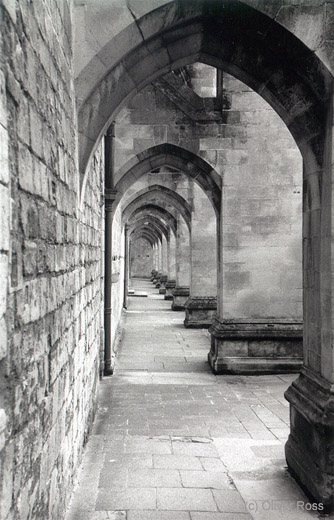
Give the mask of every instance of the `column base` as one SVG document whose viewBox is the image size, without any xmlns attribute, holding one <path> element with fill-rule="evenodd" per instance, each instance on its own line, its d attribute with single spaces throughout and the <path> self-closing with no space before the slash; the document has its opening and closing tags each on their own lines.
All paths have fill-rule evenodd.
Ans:
<svg viewBox="0 0 334 520">
<path fill-rule="evenodd" d="M 160 280 L 160 285 L 159 294 L 166 294 L 166 283 L 168 278 L 167 275 L 161 275 Z"/>
<path fill-rule="evenodd" d="M 324 505 L 324 512 L 334 512 L 334 386 L 308 369 L 303 367 L 300 375 L 291 385 L 285 393 L 285 397 L 290 404 L 291 433 L 285 446 L 285 451 L 288 467 L 296 480 L 313 500 Z"/>
<path fill-rule="evenodd" d="M 160 274 L 162 273 L 158 273 L 156 276 L 154 281 L 153 282 L 156 288 L 160 288 L 161 284 L 160 280 L 162 275 Z"/>
<path fill-rule="evenodd" d="M 177 287 L 173 290 L 172 295 L 173 293 L 173 302 L 171 308 L 175 311 L 184 310 L 185 308 L 185 304 L 187 300 L 189 297 L 189 287 L 182 286 L 184 287 Z"/>
<path fill-rule="evenodd" d="M 165 285 L 166 289 L 165 300 L 173 300 L 173 296 L 172 292 L 174 288 L 175 290 L 176 284 L 175 280 L 168 280 Z"/>
<path fill-rule="evenodd" d="M 209 331 L 211 335 L 211 349 L 208 356 L 209 364 L 215 374 L 266 374 L 299 372 L 302 365 L 303 358 L 302 323 L 291 320 L 234 320 L 230 319 L 221 321 L 215 317 Z"/>
<path fill-rule="evenodd" d="M 185 310 L 186 314 L 184 322 L 184 326 L 187 328 L 209 328 L 212 324 L 212 322 L 215 316 L 217 308 L 217 297 L 189 297 L 185 304 Z"/>
</svg>

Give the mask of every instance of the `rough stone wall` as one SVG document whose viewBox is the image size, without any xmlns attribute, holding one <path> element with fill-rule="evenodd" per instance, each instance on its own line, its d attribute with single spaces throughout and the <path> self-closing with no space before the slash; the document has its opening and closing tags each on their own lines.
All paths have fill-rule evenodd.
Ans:
<svg viewBox="0 0 334 520">
<path fill-rule="evenodd" d="M 130 271 L 131 277 L 144 277 L 150 278 L 153 267 L 152 248 L 148 241 L 144 239 L 136 239 L 131 242 L 131 246 L 130 250 L 131 260 L 130 259 L 131 264 Z"/>
<path fill-rule="evenodd" d="M 10 177 L 8 159 L 9 123 L 7 109 L 5 68 L 3 61 L 4 53 L 4 42 L 2 33 L 0 33 L 0 144 L 0 497 L 0 517 L 5 516 L 11 505 L 12 477 L 12 450 L 8 443 L 7 424 L 11 414 L 9 400 L 11 396 L 9 392 L 7 383 L 8 371 L 7 365 L 9 341 L 9 329 L 8 316 L 6 315 L 8 298 L 9 267 L 10 249 Z"/>
<path fill-rule="evenodd" d="M 100 202 L 102 155 L 98 152 L 90 168 L 82 212 L 79 211 L 79 176 L 77 172 L 74 97 L 72 77 L 71 18 L 68 1 L 62 0 L 32 2 L 6 0 L 1 6 L 1 101 L 1 134 L 3 145 L 0 186 L 2 217 L 5 224 L 1 226 L 1 291 L 5 290 L 7 252 L 10 260 L 6 321 L 7 337 L 2 331 L 0 370 L 2 403 L 9 422 L 6 432 L 2 428 L 4 413 L 0 414 L 1 480 L 1 518 L 8 520 L 62 518 L 71 491 L 74 475 L 93 413 L 96 391 L 100 329 L 101 289 L 101 233 L 103 226 Z M 6 134 L 8 130 L 9 173 L 5 168 L 7 152 Z M 8 211 L 9 195 L 11 199 L 11 220 Z M 6 231 L 10 221 L 10 237 Z"/>
</svg>

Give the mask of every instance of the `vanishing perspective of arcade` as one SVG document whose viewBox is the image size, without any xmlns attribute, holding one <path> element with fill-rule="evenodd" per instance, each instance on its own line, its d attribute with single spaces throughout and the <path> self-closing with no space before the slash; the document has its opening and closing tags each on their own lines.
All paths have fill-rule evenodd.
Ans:
<svg viewBox="0 0 334 520">
<path fill-rule="evenodd" d="M 333 0 L 37 0 L 2 0 L 0 52 L 0 194 L 1 216 L 0 251 L 0 519 L 9 520 L 65 518 L 88 440 L 96 435 L 96 453 L 119 451 L 141 458 L 129 448 L 140 441 L 147 447 L 158 441 L 179 442 L 178 431 L 166 423 L 159 435 L 143 426 L 134 434 L 129 426 L 124 395 L 137 384 L 139 394 L 147 383 L 150 401 L 145 413 L 153 412 L 153 425 L 165 408 L 163 383 L 156 388 L 159 396 L 151 394 L 159 369 L 170 375 L 170 389 L 183 414 L 182 397 L 189 397 L 196 414 L 195 382 L 187 381 L 187 395 L 181 387 L 183 365 L 177 366 L 180 344 L 195 348 L 203 372 L 196 373 L 198 389 L 206 381 L 213 385 L 198 401 L 199 408 L 211 397 L 217 424 L 224 422 L 224 385 L 259 385 L 255 400 L 237 391 L 230 406 L 253 406 L 254 412 L 267 404 L 261 401 L 261 385 L 284 383 L 279 406 L 289 407 L 289 435 L 282 434 L 280 411 L 270 434 L 246 433 L 259 446 L 273 440 L 282 447 L 291 478 L 314 504 L 322 504 L 326 513 L 334 509 L 334 365 L 333 130 L 334 13 Z M 206 501 L 209 477 L 196 496 L 195 466 L 165 466 L 155 456 L 187 455 L 158 446 L 152 465 L 145 461 L 145 480 L 158 475 L 161 483 L 141 486 L 155 490 L 145 506 L 109 507 L 102 501 L 68 520 L 208 519 L 211 514 L 244 511 L 228 509 L 222 495 L 213 492 L 212 510 Z M 202 408 L 198 415 L 210 427 L 205 441 L 198 435 L 196 420 L 188 422 L 184 442 L 217 445 L 230 435 L 237 450 L 239 425 L 223 434 Z M 184 507 L 158 489 L 179 487 L 195 491 Z M 98 480 L 104 490 L 115 479 L 117 489 L 122 488 L 123 469 L 119 467 Z M 234 488 L 245 500 L 239 474 L 225 469 Z M 201 459 L 201 469 L 211 474 L 219 470 Z M 101 428 L 108 409 L 110 436 Z M 164 485 L 163 469 L 169 470 L 170 485 Z M 127 469 L 124 487 L 131 490 L 130 473 Z M 136 341 L 143 346 L 143 353 L 134 350 Z M 168 322 L 173 328 L 173 340 L 168 337 Z M 138 331 L 131 331 L 137 315 Z M 175 361 L 164 365 L 164 355 Z"/>
</svg>

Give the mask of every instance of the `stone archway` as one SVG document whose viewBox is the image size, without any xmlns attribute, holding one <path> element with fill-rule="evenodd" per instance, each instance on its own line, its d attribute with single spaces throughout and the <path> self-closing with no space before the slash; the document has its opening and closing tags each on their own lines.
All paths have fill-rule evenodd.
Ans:
<svg viewBox="0 0 334 520">
<path fill-rule="evenodd" d="M 82 176 L 99 139 L 116 113 L 127 99 L 154 79 L 168 71 L 195 61 L 200 61 L 224 70 L 246 83 L 268 101 L 289 128 L 303 156 L 304 166 L 304 368 L 300 377 L 289 389 L 287 397 L 291 404 L 292 430 L 287 446 L 287 458 L 289 465 L 311 494 L 329 506 L 333 501 L 332 470 L 328 465 L 333 455 L 333 447 L 326 439 L 328 430 L 333 434 L 333 398 L 331 388 L 334 381 L 332 347 L 333 328 L 332 323 L 332 234 L 331 207 L 332 163 L 331 152 L 332 146 L 333 78 L 321 60 L 293 34 L 271 18 L 244 3 L 235 0 L 231 2 L 191 2 L 176 1 L 146 14 L 128 27 L 122 35 L 131 44 L 124 46 L 112 63 L 107 57 L 115 42 L 111 39 L 101 51 L 98 59 L 105 56 L 107 64 L 85 91 L 81 90 L 81 78 L 87 77 L 96 64 L 94 59 L 88 65 L 77 83 L 80 100 L 79 121 L 80 145 L 80 165 Z"/>
<path fill-rule="evenodd" d="M 145 150 L 129 161 L 118 171 L 115 177 L 115 189 L 117 192 L 115 203 L 117 204 L 125 192 L 134 182 L 147 173 L 162 166 L 167 166 L 175 168 L 197 183 L 207 195 L 213 206 L 217 216 L 220 212 L 221 194 L 222 179 L 219 174 L 203 159 L 190 151 L 170 143 L 165 143 Z"/>
<path fill-rule="evenodd" d="M 240 1 L 226 2 L 205 2 L 198 0 L 190 4 L 181 0 L 172 2 L 148 13 L 123 30 L 122 36 L 123 44 L 122 49 L 112 38 L 79 74 L 76 83 L 79 111 L 80 153 L 80 169 L 83 174 L 94 148 L 116 112 L 131 95 L 168 71 L 196 61 L 201 61 L 223 69 L 247 84 L 268 101 L 286 123 L 304 156 L 309 154 L 317 162 L 322 162 L 323 150 L 323 135 L 326 125 L 326 114 L 331 91 L 331 75 L 316 55 L 290 32 L 269 17 Z M 103 57 L 105 64 L 97 74 L 96 65 Z"/>
<path fill-rule="evenodd" d="M 124 220 L 127 220 L 133 212 L 138 210 L 144 204 L 157 204 L 167 211 L 169 206 L 170 206 L 176 209 L 184 219 L 189 229 L 190 228 L 191 214 L 191 207 L 187 201 L 182 197 L 168 188 L 158 185 L 153 185 L 140 191 L 131 197 L 127 202 L 127 204 L 123 211 L 123 216 Z"/>
<path fill-rule="evenodd" d="M 140 218 L 147 215 L 158 219 L 171 229 L 175 236 L 177 223 L 175 216 L 166 210 L 156 205 L 152 204 L 145 204 L 139 207 L 131 213 L 130 219 Z"/>
<path fill-rule="evenodd" d="M 135 230 L 144 226 L 147 226 L 148 224 L 152 225 L 153 229 L 155 229 L 159 230 L 159 232 L 164 234 L 167 239 L 168 235 L 168 230 L 164 223 L 159 220 L 158 218 L 150 216 L 151 215 L 145 215 L 137 219 L 132 219 L 128 222 L 129 228 L 129 232 L 135 231 Z"/>
</svg>

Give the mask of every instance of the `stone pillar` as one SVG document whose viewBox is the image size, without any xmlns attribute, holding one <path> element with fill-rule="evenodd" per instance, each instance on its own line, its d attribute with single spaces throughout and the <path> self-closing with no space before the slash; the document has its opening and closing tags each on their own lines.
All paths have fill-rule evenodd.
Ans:
<svg viewBox="0 0 334 520">
<path fill-rule="evenodd" d="M 190 295 L 185 305 L 185 315 L 184 326 L 189 327 L 197 328 L 204 327 L 209 327 L 212 323 L 217 307 L 217 256 L 216 215 L 212 205 L 207 196 L 195 182 L 193 185 L 193 209 L 191 217 L 190 250 Z"/>
<path fill-rule="evenodd" d="M 166 276 L 168 276 L 168 248 L 167 239 L 164 234 L 163 236 L 162 234 L 162 274 Z"/>
<path fill-rule="evenodd" d="M 160 239 L 158 242 L 158 272 L 161 277 L 162 271 L 162 257 L 162 243 Z"/>
<path fill-rule="evenodd" d="M 331 150 L 333 150 L 333 96 L 328 108 L 327 137 L 325 144 L 324 172 L 315 167 L 311 168 L 305 164 L 304 173 L 304 220 L 303 233 L 304 255 L 303 259 L 304 275 L 304 364 L 299 376 L 288 389 L 285 395 L 290 404 L 290 414 L 291 432 L 285 448 L 287 463 L 292 473 L 316 501 L 323 503 L 329 511 L 334 511 L 334 352 L 333 347 L 334 287 L 333 216 L 333 181 L 334 171 Z"/>
<path fill-rule="evenodd" d="M 124 238 L 125 242 L 124 255 L 124 300 L 123 304 L 124 308 L 127 308 L 127 300 L 129 284 L 129 237 L 128 235 L 129 227 L 126 223 L 125 227 Z"/>
<path fill-rule="evenodd" d="M 172 292 L 174 288 L 175 290 L 176 284 L 176 237 L 173 232 L 169 228 L 168 243 L 168 279 L 165 285 L 166 289 L 165 300 L 173 300 Z"/>
<path fill-rule="evenodd" d="M 228 149 L 219 151 L 221 161 L 224 165 L 220 230 L 218 312 L 210 329 L 212 340 L 209 361 L 214 373 L 256 373 L 299 372 L 302 362 L 302 214 L 301 207 L 302 165 L 301 156 L 291 136 L 279 118 L 257 94 L 227 75 L 224 79 L 224 86 L 232 109 L 237 111 L 240 122 L 233 125 L 233 139 L 226 143 Z"/>
<path fill-rule="evenodd" d="M 162 236 L 162 267 L 161 272 L 160 283 L 159 294 L 166 294 L 166 287 L 165 285 L 167 281 L 168 277 L 168 247 L 167 240 L 164 234 Z"/>
<path fill-rule="evenodd" d="M 156 242 L 153 247 L 154 253 L 154 270 L 156 271 L 156 275 L 158 272 L 158 267 L 159 269 L 158 262 L 158 246 Z"/>
<path fill-rule="evenodd" d="M 158 288 L 160 288 L 160 280 L 162 273 L 162 244 L 160 238 L 157 243 L 157 270 L 158 272 L 155 279 L 155 286 Z"/>
<path fill-rule="evenodd" d="M 155 242 L 152 247 L 153 251 L 153 267 L 151 280 L 153 284 L 155 284 L 157 280 L 158 272 L 158 254 L 157 243 Z"/>
<path fill-rule="evenodd" d="M 185 303 L 189 296 L 190 272 L 190 242 L 189 229 L 184 219 L 178 214 L 177 221 L 176 250 L 176 286 L 173 292 L 173 297 L 172 310 L 184 310 Z"/>
<path fill-rule="evenodd" d="M 114 189 L 114 135 L 114 122 L 109 127 L 105 136 L 104 141 L 105 177 L 105 268 L 104 321 L 104 362 L 102 372 L 106 375 L 113 375 L 112 358 L 112 341 L 111 337 L 112 326 L 111 322 L 112 318 L 112 234 L 113 206 L 116 196 L 116 192 Z"/>
</svg>

